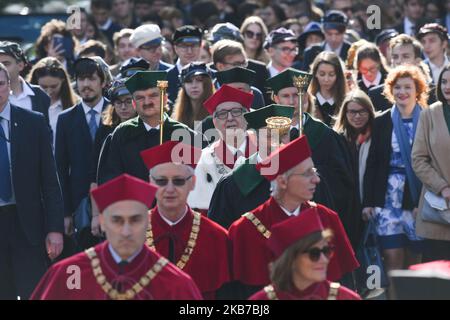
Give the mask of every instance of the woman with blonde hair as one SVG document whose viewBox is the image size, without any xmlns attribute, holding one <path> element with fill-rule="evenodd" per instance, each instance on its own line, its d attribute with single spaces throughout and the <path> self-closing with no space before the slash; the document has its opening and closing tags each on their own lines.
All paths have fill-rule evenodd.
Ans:
<svg viewBox="0 0 450 320">
<path fill-rule="evenodd" d="M 193 62 L 183 67 L 181 72 L 180 79 L 182 85 L 179 91 L 174 108 L 174 113 L 173 118 L 177 121 L 189 126 L 190 128 L 194 128 L 195 122 L 204 120 L 209 115 L 208 111 L 204 108 L 203 103 L 213 94 L 214 89 L 209 68 L 202 62 Z"/>
<path fill-rule="evenodd" d="M 244 41 L 243 45 L 248 58 L 260 61 L 266 64 L 269 63 L 270 59 L 263 47 L 264 40 L 267 36 L 268 32 L 267 28 L 264 22 L 260 17 L 256 16 L 250 16 L 245 19 L 241 26 L 240 31 L 243 36 Z"/>
<path fill-rule="evenodd" d="M 311 66 L 313 77 L 309 88 L 310 92 L 315 98 L 315 105 L 318 118 L 328 125 L 333 125 L 336 117 L 340 109 L 348 88 L 344 73 L 345 68 L 341 59 L 333 52 L 323 51 L 317 55 Z"/>
<path fill-rule="evenodd" d="M 363 219 L 374 219 L 375 225 L 383 252 L 385 265 L 387 270 L 404 269 L 410 265 L 420 262 L 422 249 L 422 239 L 416 233 L 415 219 L 422 185 L 412 168 L 411 152 L 422 108 L 427 107 L 428 87 L 425 77 L 418 67 L 410 65 L 406 66 L 400 66 L 390 71 L 385 82 L 384 94 L 394 106 L 376 117 L 373 125 L 371 146 L 369 152 L 364 184 Z"/>
</svg>

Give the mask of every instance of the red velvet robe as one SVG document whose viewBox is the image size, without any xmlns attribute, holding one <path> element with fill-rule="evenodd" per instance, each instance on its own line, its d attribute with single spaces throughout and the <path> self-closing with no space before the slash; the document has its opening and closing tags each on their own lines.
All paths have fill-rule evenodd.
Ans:
<svg viewBox="0 0 450 320">
<path fill-rule="evenodd" d="M 90 260 L 86 254 L 82 252 L 59 262 L 51 267 L 42 278 L 31 296 L 31 300 L 106 300 L 110 298 L 97 282 L 92 269 Z M 158 300 L 202 300 L 201 294 L 192 278 L 169 262 L 134 299 L 139 300 L 153 299 Z M 123 292 L 132 287 L 156 263 L 161 256 L 144 245 L 140 253 L 127 265 L 123 269 L 122 275 L 119 274 L 119 266 L 114 260 L 108 247 L 108 242 L 106 241 L 95 247 L 103 273 L 110 284 L 118 282 L 122 283 Z M 70 278 L 75 273 L 69 271 L 72 265 L 80 268 L 80 289 L 69 289 L 66 283 L 73 283 Z"/>
<path fill-rule="evenodd" d="M 296 289 L 288 292 L 279 290 L 275 287 L 275 292 L 278 300 L 327 300 L 329 295 L 330 287 L 330 281 L 324 281 L 322 282 L 313 284 L 307 288 L 303 291 L 300 291 Z M 360 296 L 356 293 L 346 287 L 340 286 L 338 292 L 336 299 L 339 300 L 361 300 Z M 249 300 L 269 300 L 266 292 L 262 289 L 250 297 Z"/>
<path fill-rule="evenodd" d="M 201 216 L 200 229 L 195 247 L 188 262 L 182 270 L 190 275 L 197 285 L 202 293 L 204 299 L 214 299 L 217 290 L 224 284 L 230 281 L 229 247 L 227 231 L 222 227 L 204 216 Z M 170 226 L 162 219 L 157 207 L 150 211 L 154 243 L 157 251 L 164 256 L 168 258 L 169 248 L 169 238 L 171 235 L 174 243 L 174 258 L 175 264 L 181 257 L 186 247 L 191 231 L 193 220 L 193 213 L 190 207 L 184 218 L 174 226 Z"/>
<path fill-rule="evenodd" d="M 233 279 L 241 282 L 246 285 L 257 286 L 264 286 L 270 284 L 268 264 L 273 260 L 273 255 L 266 245 L 267 239 L 259 232 L 251 221 L 244 217 L 242 217 L 232 224 L 229 230 L 229 237 L 231 241 L 233 256 Z M 338 281 L 343 275 L 356 269 L 359 265 L 341 222 L 337 214 L 324 206 L 317 204 L 317 209 L 324 228 L 330 228 L 333 232 L 334 236 L 332 242 L 335 247 L 335 254 L 331 259 L 328 269 L 327 279 L 331 281 Z M 267 201 L 251 212 L 258 218 L 269 231 L 271 226 L 284 220 L 289 218 L 274 199 L 271 197 Z M 311 206 L 306 203 L 302 205 L 301 211 Z"/>
</svg>

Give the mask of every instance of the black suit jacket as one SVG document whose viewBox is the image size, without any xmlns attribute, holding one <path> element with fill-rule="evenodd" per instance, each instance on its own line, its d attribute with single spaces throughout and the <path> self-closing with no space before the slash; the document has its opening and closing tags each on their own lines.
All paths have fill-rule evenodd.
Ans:
<svg viewBox="0 0 450 320">
<path fill-rule="evenodd" d="M 383 95 L 384 87 L 384 83 L 374 87 L 369 90 L 368 91 L 368 96 L 369 96 L 376 111 L 383 111 L 389 109 L 392 105 L 392 103 Z"/>
<path fill-rule="evenodd" d="M 59 116 L 57 124 L 57 129 L 55 153 L 59 176 L 61 184 L 64 200 L 65 216 L 71 216 L 77 208 L 82 199 L 88 195 L 91 178 L 90 176 L 93 158 L 93 149 L 94 143 L 91 138 L 87 121 L 82 105 L 80 103 L 62 112 Z M 105 98 L 103 108 L 107 106 L 108 102 Z M 100 125 L 97 132 L 98 134 L 102 125 L 100 120 Z"/>
<path fill-rule="evenodd" d="M 384 207 L 385 203 L 385 197 L 388 185 L 388 179 L 390 167 L 390 160 L 392 152 L 392 144 L 393 124 L 391 118 L 391 109 L 388 109 L 376 117 L 372 129 L 371 140 L 371 144 L 367 161 L 364 179 L 364 192 L 363 207 Z M 408 181 L 405 184 L 404 195 L 402 205 L 402 209 L 410 210 L 418 205 L 413 203 L 409 190 Z"/>
<path fill-rule="evenodd" d="M 32 106 L 32 110 L 35 111 L 39 112 L 43 114 L 48 124 L 49 121 L 48 112 L 51 102 L 50 97 L 38 86 L 37 85 L 33 85 L 27 82 L 25 82 L 31 89 L 34 93 L 36 95 L 29 97 L 31 98 Z"/>
<path fill-rule="evenodd" d="M 31 245 L 42 245 L 46 235 L 50 232 L 64 232 L 63 208 L 63 200 L 57 174 L 54 156 L 52 151 L 50 130 L 42 114 L 11 105 L 11 154 L 12 178 L 19 219 L 25 235 Z"/>
<path fill-rule="evenodd" d="M 312 46 L 304 51 L 304 55 L 303 62 L 301 70 L 309 72 L 310 66 L 316 57 L 320 52 L 325 51 L 325 42 L 321 43 L 322 44 Z M 339 55 L 342 60 L 346 62 L 348 51 L 351 45 L 350 43 L 344 41 Z"/>
<path fill-rule="evenodd" d="M 179 73 L 178 69 L 176 65 L 173 66 L 173 67 L 169 69 L 167 73 L 168 89 L 167 91 L 169 100 L 173 104 L 175 104 L 178 93 L 181 86 L 181 84 L 179 80 Z"/>
</svg>

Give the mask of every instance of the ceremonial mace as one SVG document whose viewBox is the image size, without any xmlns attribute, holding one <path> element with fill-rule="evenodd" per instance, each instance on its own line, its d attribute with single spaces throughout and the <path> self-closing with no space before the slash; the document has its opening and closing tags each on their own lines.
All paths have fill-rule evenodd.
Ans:
<svg viewBox="0 0 450 320">
<path fill-rule="evenodd" d="M 159 90 L 160 94 L 160 146 L 163 142 L 163 133 L 164 113 L 164 99 L 168 85 L 168 81 L 162 80 L 158 81 L 157 82 L 157 86 L 160 91 Z"/>
<path fill-rule="evenodd" d="M 266 119 L 267 128 L 269 133 L 271 137 L 272 135 L 272 131 L 277 131 L 278 135 L 277 148 L 281 145 L 282 141 L 282 137 L 288 133 L 292 122 L 292 119 L 282 116 L 274 116 Z"/>
<path fill-rule="evenodd" d="M 302 136 L 303 132 L 303 97 L 312 79 L 312 74 L 302 72 L 302 74 L 298 76 L 293 76 L 293 83 L 297 90 L 298 98 L 298 102 L 299 112 L 298 116 L 299 130 L 299 136 Z"/>
</svg>

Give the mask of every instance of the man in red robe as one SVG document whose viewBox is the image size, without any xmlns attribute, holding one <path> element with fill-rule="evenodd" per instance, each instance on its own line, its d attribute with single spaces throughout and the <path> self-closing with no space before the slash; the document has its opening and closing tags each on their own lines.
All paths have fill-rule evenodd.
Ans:
<svg viewBox="0 0 450 320">
<path fill-rule="evenodd" d="M 304 209 L 316 207 L 324 228 L 330 228 L 334 234 L 333 243 L 336 249 L 336 254 L 330 261 L 327 276 L 328 280 L 333 281 L 341 279 L 343 275 L 356 269 L 359 265 L 356 259 L 352 248 L 338 215 L 333 211 L 322 205 L 309 201 L 313 196 L 315 188 L 320 181 L 311 158 L 311 152 L 305 135 L 285 145 L 274 152 L 264 161 L 256 166 L 258 171 L 268 180 L 272 182 L 272 195 L 267 201 L 232 224 L 229 230 L 229 238 L 232 244 L 233 254 L 233 270 L 234 280 L 241 284 L 239 298 L 246 298 L 270 283 L 268 264 L 273 258 L 272 253 L 266 248 L 266 242 L 270 238 L 272 225 L 300 214 Z"/>
<path fill-rule="evenodd" d="M 106 234 L 106 241 L 83 252 L 61 261 L 50 268 L 41 280 L 32 295 L 31 299 L 52 300 L 104 300 L 155 299 L 159 300 L 178 299 L 201 299 L 201 294 L 192 279 L 173 265 L 165 258 L 156 253 L 145 245 L 146 233 L 148 226 L 148 211 L 153 201 L 157 188 L 152 185 L 131 176 L 124 174 L 92 190 L 92 195 L 101 213 L 100 222 L 102 229 Z"/>
<path fill-rule="evenodd" d="M 193 168 L 202 150 L 174 141 L 170 141 L 159 146 L 148 149 L 140 153 L 150 173 L 150 181 L 160 187 L 156 193 L 157 205 L 149 214 L 149 229 L 147 233 L 147 244 L 172 262 L 192 277 L 205 299 L 223 298 L 222 294 L 227 291 L 225 284 L 230 281 L 228 237 L 226 229 L 191 209 L 187 204 L 188 195 L 194 188 L 196 179 Z"/>
</svg>

